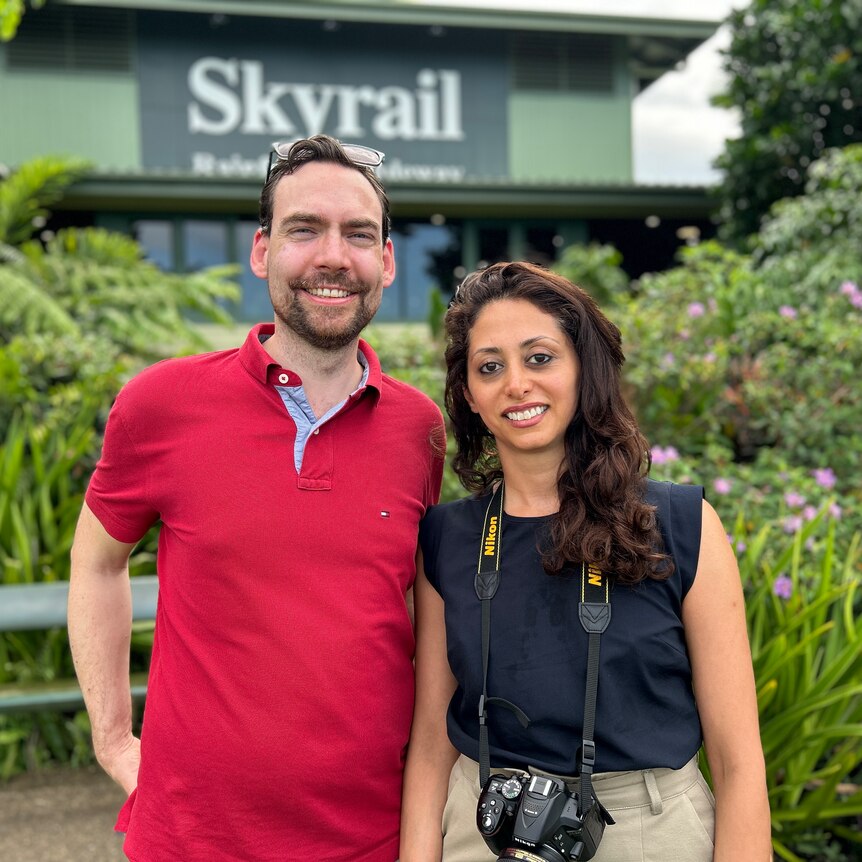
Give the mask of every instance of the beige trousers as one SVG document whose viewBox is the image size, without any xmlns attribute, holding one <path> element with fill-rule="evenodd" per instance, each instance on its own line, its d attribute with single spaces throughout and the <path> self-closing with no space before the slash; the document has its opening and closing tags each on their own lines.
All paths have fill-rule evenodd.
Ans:
<svg viewBox="0 0 862 862">
<path fill-rule="evenodd" d="M 661 768 L 639 771 L 596 774 L 593 780 L 594 791 L 616 822 L 606 828 L 593 862 L 711 862 L 713 856 L 714 798 L 694 759 L 680 770 Z M 494 862 L 497 856 L 489 851 L 476 827 L 476 811 L 479 794 L 478 763 L 462 755 L 456 762 L 450 775 L 449 794 L 443 817 L 443 862 Z M 509 773 L 514 770 L 494 769 L 494 773 Z"/>
</svg>

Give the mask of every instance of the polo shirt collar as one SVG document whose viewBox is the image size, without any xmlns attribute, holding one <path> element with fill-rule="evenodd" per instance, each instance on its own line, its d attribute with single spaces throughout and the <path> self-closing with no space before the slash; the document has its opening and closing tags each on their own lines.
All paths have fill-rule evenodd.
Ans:
<svg viewBox="0 0 862 862">
<path fill-rule="evenodd" d="M 239 358 L 244 368 L 258 381 L 265 384 L 288 386 L 302 386 L 302 381 L 298 374 L 289 369 L 284 368 L 275 361 L 264 348 L 262 342 L 273 335 L 275 330 L 275 323 L 261 323 L 253 326 L 239 351 Z M 378 357 L 368 343 L 360 339 L 358 348 L 368 364 L 368 376 L 365 388 L 378 398 L 382 390 L 382 371 Z"/>
</svg>

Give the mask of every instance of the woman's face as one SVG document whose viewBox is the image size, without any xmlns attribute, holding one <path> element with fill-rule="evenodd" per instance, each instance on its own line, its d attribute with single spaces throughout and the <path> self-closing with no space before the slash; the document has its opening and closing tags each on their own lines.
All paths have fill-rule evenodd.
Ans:
<svg viewBox="0 0 862 862">
<path fill-rule="evenodd" d="M 563 458 L 565 432 L 577 410 L 580 364 L 570 339 L 553 316 L 525 299 L 503 299 L 488 304 L 480 312 L 469 334 L 466 398 L 472 410 L 477 413 L 496 440 L 498 452 L 545 451 Z"/>
</svg>

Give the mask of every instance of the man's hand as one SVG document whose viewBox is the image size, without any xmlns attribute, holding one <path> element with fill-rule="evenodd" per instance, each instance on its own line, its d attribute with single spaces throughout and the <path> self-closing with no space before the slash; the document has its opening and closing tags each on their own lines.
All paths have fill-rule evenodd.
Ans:
<svg viewBox="0 0 862 862">
<path fill-rule="evenodd" d="M 130 735 L 117 746 L 105 750 L 96 752 L 98 761 L 107 774 L 118 784 L 122 787 L 128 797 L 136 787 L 140 762 L 140 739 Z"/>
</svg>

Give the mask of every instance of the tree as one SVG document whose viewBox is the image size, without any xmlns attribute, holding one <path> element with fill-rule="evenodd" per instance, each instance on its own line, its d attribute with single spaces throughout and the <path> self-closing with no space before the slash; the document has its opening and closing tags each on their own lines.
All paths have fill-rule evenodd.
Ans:
<svg viewBox="0 0 862 862">
<path fill-rule="evenodd" d="M 734 11 L 729 18 L 733 39 L 725 53 L 724 67 L 730 77 L 727 91 L 714 100 L 716 104 L 741 111 L 741 136 L 726 143 L 725 150 L 715 164 L 724 171 L 724 179 L 718 190 L 723 238 L 739 243 L 758 230 L 763 217 L 776 200 L 803 194 L 808 168 L 828 149 L 862 141 L 862 0 L 753 0 L 746 9 Z"/>
<path fill-rule="evenodd" d="M 15 36 L 22 16 L 25 10 L 25 4 L 24 0 L 0 0 L 0 41 L 9 41 Z M 38 8 L 44 5 L 44 0 L 30 0 L 30 6 L 33 8 Z"/>
</svg>

